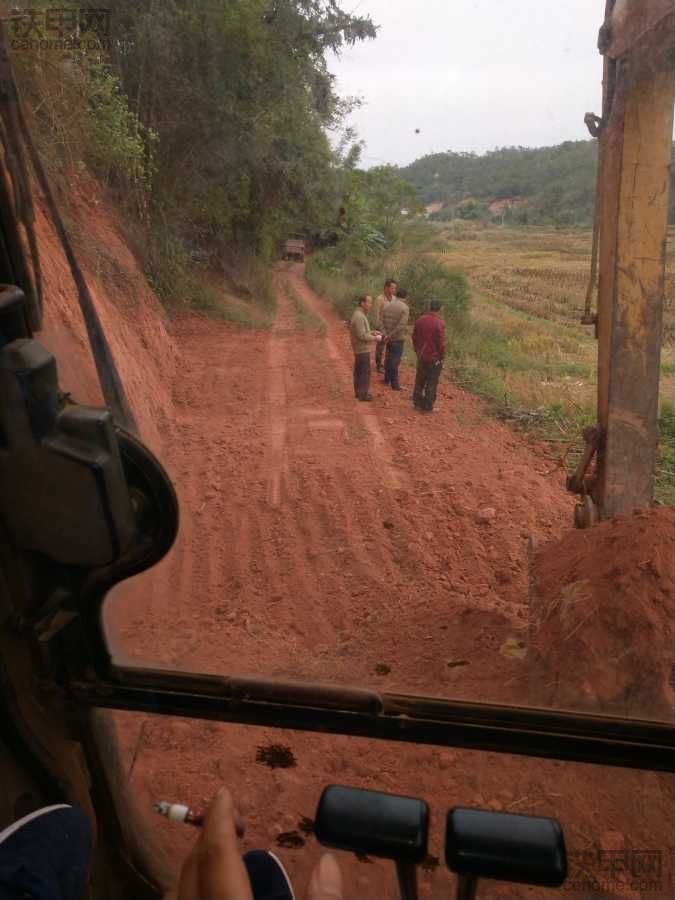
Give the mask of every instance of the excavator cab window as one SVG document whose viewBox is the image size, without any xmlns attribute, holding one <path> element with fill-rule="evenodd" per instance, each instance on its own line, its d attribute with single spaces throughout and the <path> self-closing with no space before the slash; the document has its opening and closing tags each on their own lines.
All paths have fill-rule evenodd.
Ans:
<svg viewBox="0 0 675 900">
<path fill-rule="evenodd" d="M 588 120 L 600 144 L 593 267 L 599 275 L 597 315 L 586 313 L 598 336 L 598 423 L 585 434 L 587 450 L 566 486 L 579 497 L 575 523 L 569 497 L 500 424 L 485 424 L 473 400 L 462 405 L 450 438 L 428 430 L 413 440 L 389 408 L 384 419 L 339 395 L 348 378 L 343 329 L 293 265 L 276 268 L 277 311 L 269 332 L 226 332 L 199 315 L 179 322 L 173 335 L 124 241 L 102 214 L 103 194 L 78 212 L 77 229 L 89 222 L 87 259 L 83 262 L 20 103 L 6 37 L 0 48 L 0 226 L 0 829 L 40 804 L 77 803 L 98 823 L 92 878 L 96 897 L 159 898 L 175 876 L 190 833 L 155 817 L 151 807 L 161 799 L 203 805 L 222 781 L 240 796 L 253 836 L 288 854 L 299 879 L 308 878 L 320 844 L 357 855 L 347 879 L 356 896 L 418 895 L 446 896 L 446 867 L 456 874 L 461 896 L 481 895 L 480 879 L 533 885 L 531 896 L 546 896 L 563 883 L 579 896 L 614 896 L 627 883 L 632 896 L 667 897 L 673 881 L 665 827 L 672 817 L 673 726 L 672 509 L 652 507 L 673 98 L 673 9 L 657 0 L 643 9 L 609 1 L 600 41 L 605 66 L 603 113 Z M 488 896 L 523 896 L 502 885 Z M 457 474 L 471 471 L 476 482 L 459 486 Z M 133 280 L 128 309 L 120 284 Z M 503 482 L 513 493 L 491 494 Z M 443 462 L 451 438 L 453 463 Z"/>
</svg>

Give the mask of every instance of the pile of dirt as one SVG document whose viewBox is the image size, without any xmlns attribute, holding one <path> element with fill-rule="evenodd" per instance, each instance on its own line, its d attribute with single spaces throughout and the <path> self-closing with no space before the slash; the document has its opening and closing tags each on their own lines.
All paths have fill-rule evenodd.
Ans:
<svg viewBox="0 0 675 900">
<path fill-rule="evenodd" d="M 673 609 L 675 598 L 675 508 L 655 508 L 603 523 L 590 530 L 574 532 L 542 548 L 534 561 L 530 613 L 530 670 L 531 702 L 537 705 L 670 721 L 673 713 L 673 690 L 671 679 L 673 656 Z"/>
</svg>

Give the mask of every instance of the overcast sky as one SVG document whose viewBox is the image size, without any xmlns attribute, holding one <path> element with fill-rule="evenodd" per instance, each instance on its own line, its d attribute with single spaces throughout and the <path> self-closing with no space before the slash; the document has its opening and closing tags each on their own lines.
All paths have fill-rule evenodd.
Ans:
<svg viewBox="0 0 675 900">
<path fill-rule="evenodd" d="M 589 137 L 582 118 L 587 111 L 601 113 L 602 60 L 597 50 L 597 34 L 604 18 L 604 0 L 409 0 L 344 0 L 345 10 L 371 17 L 380 28 L 377 38 L 347 50 L 329 66 L 337 77 L 339 94 L 360 96 L 365 103 L 349 120 L 367 144 L 362 161 L 365 168 L 385 162 L 404 165 L 426 154 L 448 150 L 483 152 L 502 145 L 545 146 Z"/>
</svg>

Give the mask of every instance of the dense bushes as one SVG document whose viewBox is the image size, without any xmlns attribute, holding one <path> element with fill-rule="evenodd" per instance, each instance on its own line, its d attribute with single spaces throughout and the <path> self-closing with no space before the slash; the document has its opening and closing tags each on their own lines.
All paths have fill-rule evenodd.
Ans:
<svg viewBox="0 0 675 900">
<path fill-rule="evenodd" d="M 84 140 L 84 155 L 97 173 L 106 180 L 115 179 L 147 188 L 154 173 L 153 154 L 157 139 L 157 132 L 144 128 L 136 115 L 129 109 L 127 97 L 122 88 L 120 80 L 104 64 L 96 64 L 90 67 L 86 80 L 87 92 L 83 134 Z"/>
<path fill-rule="evenodd" d="M 341 262 L 334 249 L 313 255 L 307 266 L 307 277 L 314 289 L 331 300 L 341 316 L 346 319 L 351 315 L 358 296 L 367 292 L 373 296 L 381 293 L 385 279 L 391 277 L 407 290 L 412 320 L 427 310 L 430 299 L 439 299 L 443 304 L 444 316 L 456 333 L 467 329 L 470 300 L 468 284 L 463 273 L 450 271 L 440 263 L 431 260 L 408 257 L 404 253 L 397 259 L 377 259 L 367 266 L 355 265 L 353 261 Z"/>
<path fill-rule="evenodd" d="M 53 176 L 67 175 L 68 171 L 86 166 L 101 180 L 120 189 L 120 197 L 130 198 L 145 207 L 154 170 L 153 157 L 157 136 L 154 131 L 143 126 L 138 117 L 131 109 L 120 79 L 102 59 L 101 53 L 79 51 L 68 54 L 62 51 L 36 49 L 15 54 L 15 62 L 23 103 L 43 157 Z"/>
<path fill-rule="evenodd" d="M 408 260 L 401 265 L 395 267 L 394 276 L 402 286 L 408 290 L 412 317 L 414 318 L 426 311 L 430 300 L 437 299 L 443 303 L 444 315 L 453 325 L 454 329 L 466 327 L 470 299 L 468 283 L 463 273 L 450 270 L 440 262 L 420 258 Z"/>
<path fill-rule="evenodd" d="M 340 160 L 342 164 L 338 176 L 338 185 L 344 212 L 339 225 L 333 230 L 336 246 L 335 257 L 343 261 L 349 261 L 356 266 L 374 266 L 377 258 L 393 251 L 399 242 L 403 225 L 410 215 L 422 210 L 414 188 L 398 176 L 397 168 L 390 166 L 381 166 L 365 171 L 354 167 L 358 159 L 359 145 L 355 145 L 348 156 Z"/>
</svg>

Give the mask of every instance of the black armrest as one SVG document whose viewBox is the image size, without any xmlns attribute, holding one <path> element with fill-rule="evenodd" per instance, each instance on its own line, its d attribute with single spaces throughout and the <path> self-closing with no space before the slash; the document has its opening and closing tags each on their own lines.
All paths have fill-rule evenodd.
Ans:
<svg viewBox="0 0 675 900">
<path fill-rule="evenodd" d="M 567 877 L 566 851 L 562 829 L 558 821 L 548 818 L 464 808 L 454 808 L 448 812 L 446 834 L 446 861 L 449 868 L 456 874 L 553 887 L 560 886 Z"/>
<path fill-rule="evenodd" d="M 330 847 L 403 862 L 420 863 L 427 855 L 429 820 L 429 808 L 423 800 L 340 786 L 329 786 L 324 790 L 319 803 L 315 824 L 315 834 L 320 843 Z"/>
</svg>

